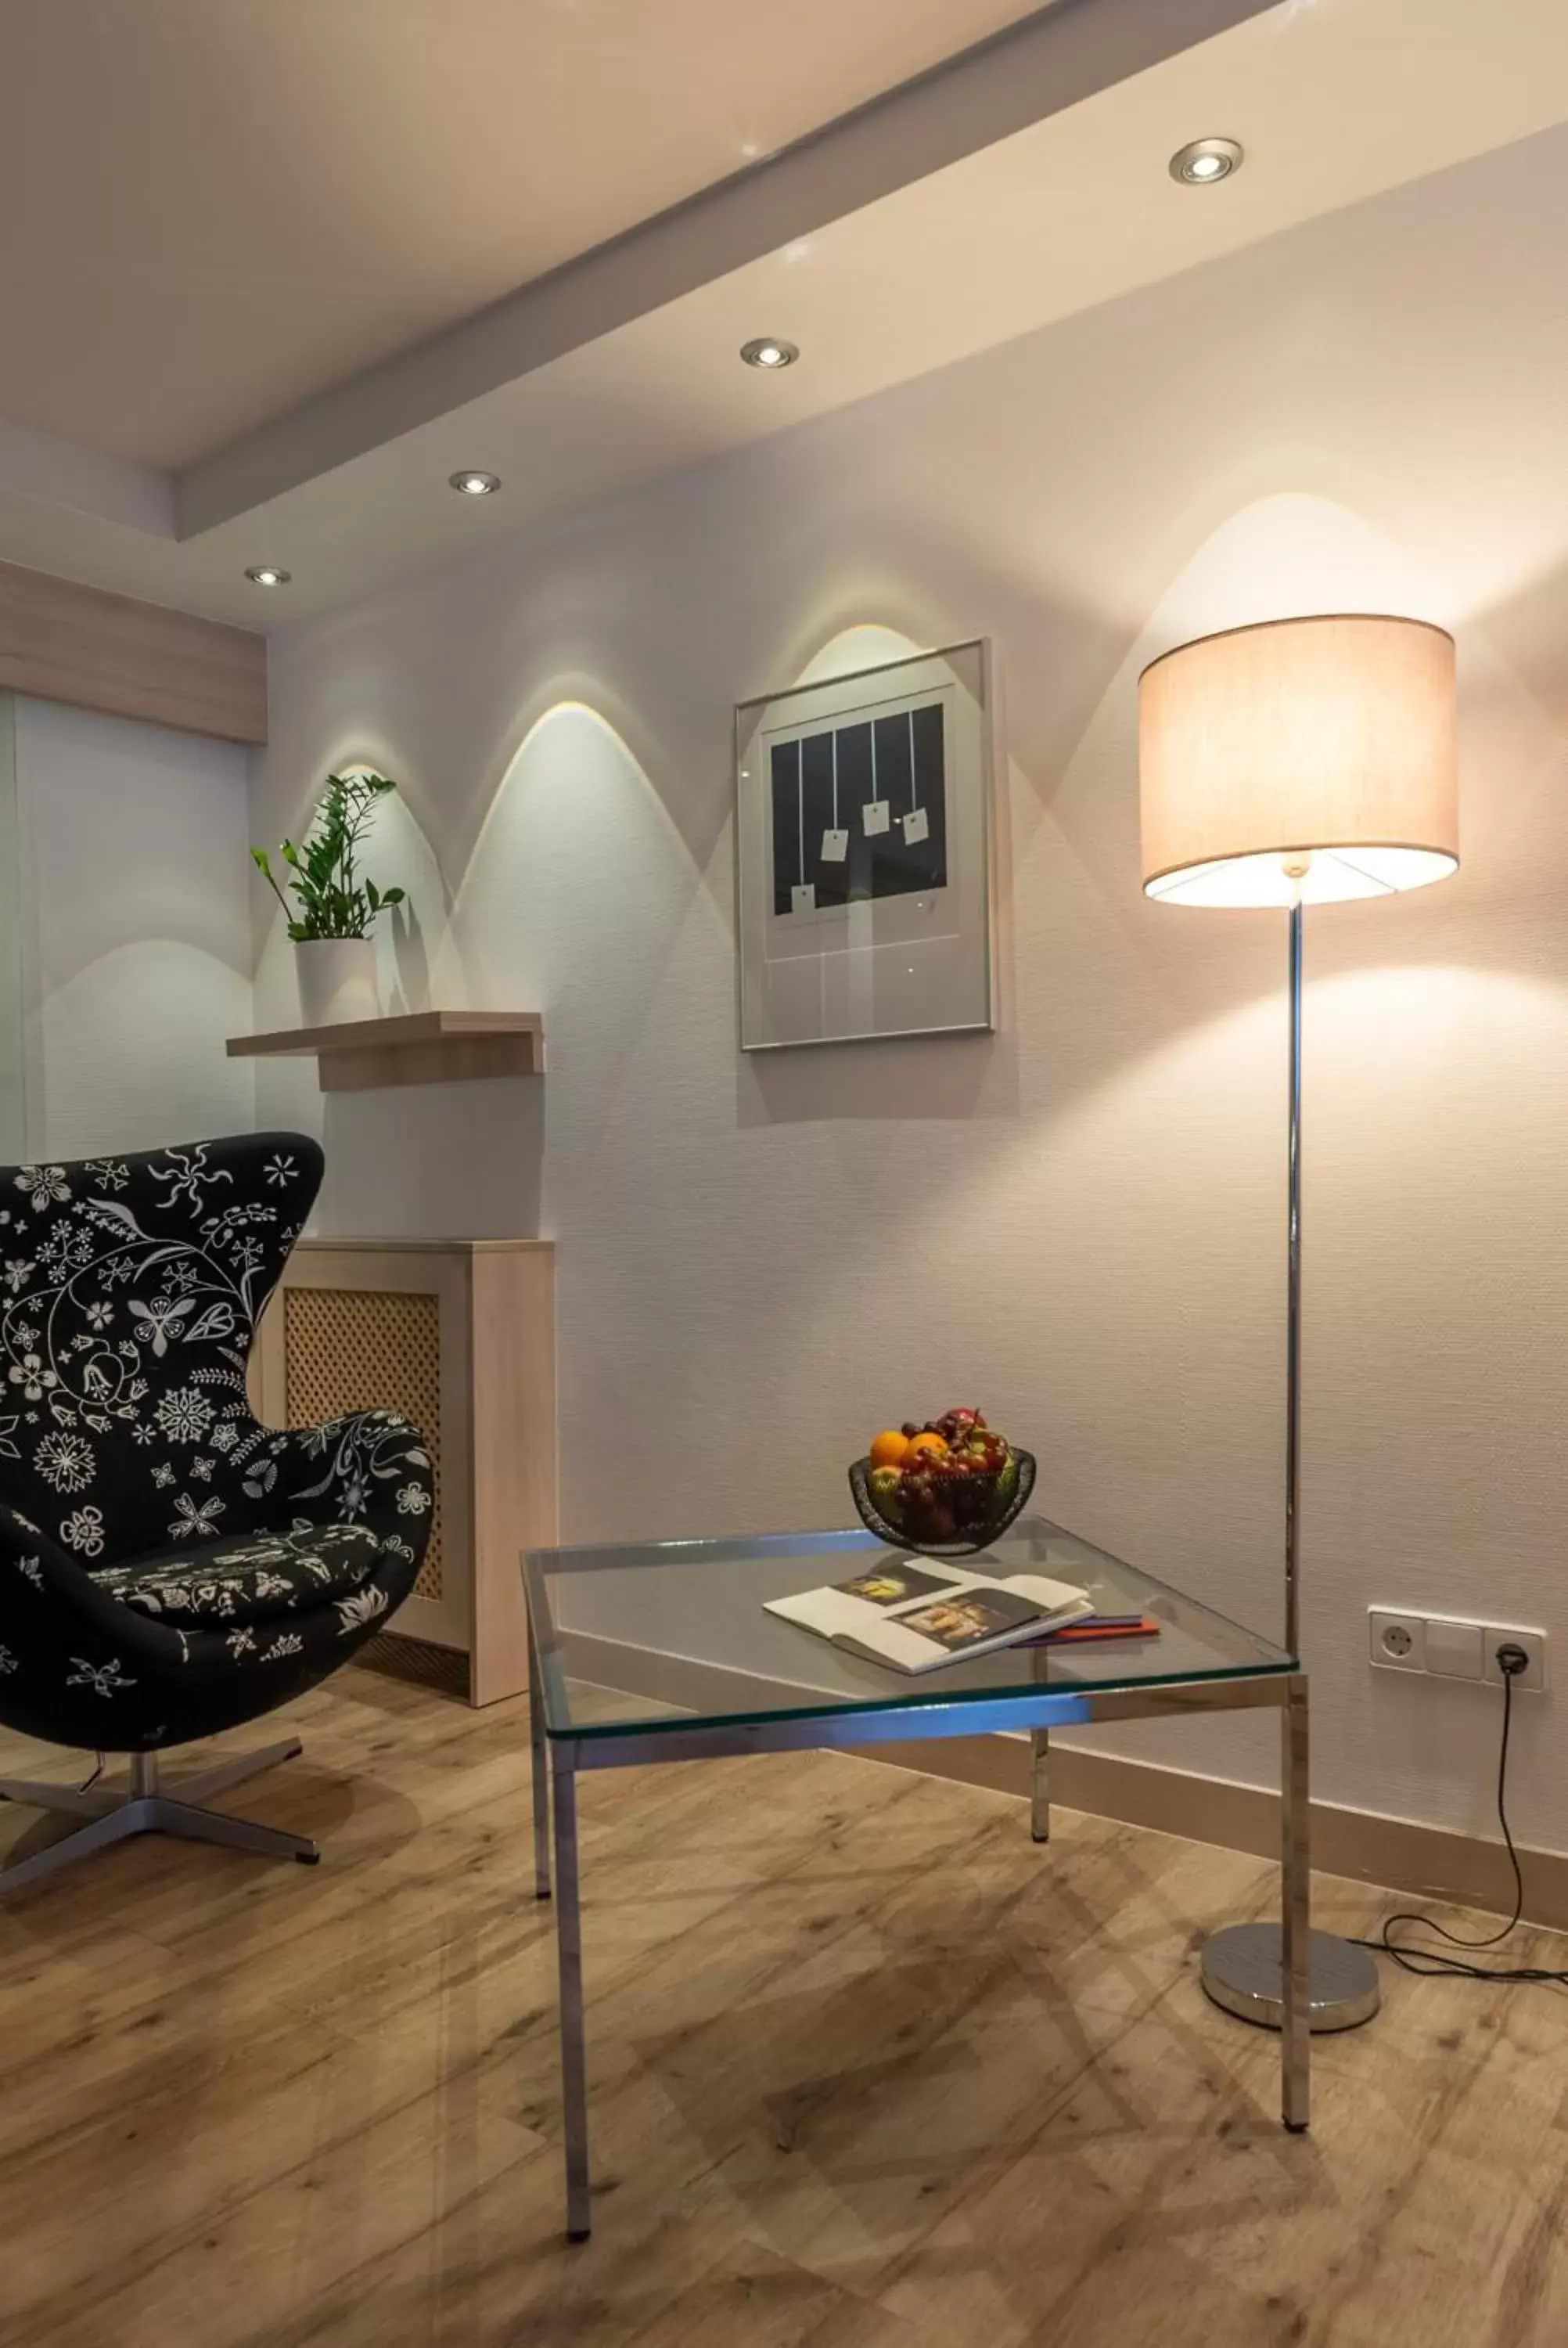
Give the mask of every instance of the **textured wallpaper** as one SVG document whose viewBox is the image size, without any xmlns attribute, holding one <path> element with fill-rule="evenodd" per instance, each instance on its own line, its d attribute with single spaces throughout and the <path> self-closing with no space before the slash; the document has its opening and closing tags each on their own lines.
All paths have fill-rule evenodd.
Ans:
<svg viewBox="0 0 1568 2348">
<path fill-rule="evenodd" d="M 1323 910 L 1308 934 L 1305 1564 L 1318 1792 L 1327 1799 L 1485 1832 L 1496 1704 L 1479 1690 L 1370 1672 L 1365 1610 L 1391 1603 L 1541 1625 L 1565 1640 L 1563 1437 L 1568 1407 L 1568 1129 L 1558 1082 L 1568 1059 L 1568 526 L 1558 497 L 1568 366 L 1561 309 L 1547 309 L 1568 166 L 1537 142 L 1325 221 L 322 621 L 285 629 L 273 644 L 273 744 L 255 769 L 257 837 L 297 820 L 328 763 L 362 755 L 404 780 L 406 806 L 385 855 L 414 893 L 407 934 L 384 945 L 386 984 L 448 1002 L 543 1009 L 550 1062 L 543 1084 L 397 1094 L 326 1106 L 336 1229 L 543 1230 L 559 1241 L 563 1532 L 571 1539 L 843 1522 L 843 1465 L 881 1421 L 975 1399 L 1039 1452 L 1048 1509 L 1265 1630 L 1280 1619 L 1286 1054 L 1284 922 L 1152 906 L 1138 892 L 1134 679 L 1153 654 L 1201 629 L 1303 609 L 1400 609 L 1454 626 L 1461 660 L 1463 872 L 1400 901 Z M 733 701 L 884 645 L 985 633 L 996 640 L 1005 739 L 1002 1031 L 995 1036 L 739 1057 L 735 1047 L 730 746 Z M 1568 1735 L 1553 1694 L 1520 1706 L 1516 1821 L 1525 1840 L 1568 1850 Z M 1261 1783 L 1275 1767 L 1267 1726 L 1243 1720 L 1126 1731 L 1118 1749 Z M 257 897 L 258 1024 L 293 1015 L 288 956 Z M 308 1071 L 263 1070 L 259 1114 L 323 1119 Z"/>
</svg>

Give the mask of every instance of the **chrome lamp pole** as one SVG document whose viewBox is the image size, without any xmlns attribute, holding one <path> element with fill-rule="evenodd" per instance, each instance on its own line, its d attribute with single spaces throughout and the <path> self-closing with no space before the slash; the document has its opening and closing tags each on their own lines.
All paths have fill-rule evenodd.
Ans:
<svg viewBox="0 0 1568 2348">
<path fill-rule="evenodd" d="M 1297 892 L 1289 911 L 1289 1026 L 1285 1518 L 1285 1647 L 1293 1658 L 1300 1659 L 1299 1498 L 1300 1458 L 1303 952 L 1304 909 Z M 1276 2030 L 1284 2025 L 1283 1930 L 1279 1923 L 1259 1922 L 1227 1926 L 1209 1935 L 1203 1946 L 1201 1984 L 1212 2001 L 1243 2019 Z M 1309 2024 L 1314 2032 L 1352 2028 L 1373 2017 L 1381 2002 L 1376 1961 L 1368 1951 L 1342 1938 L 1314 1930 L 1308 1941 Z"/>
<path fill-rule="evenodd" d="M 1255 624 L 1193 641 L 1154 661 L 1140 678 L 1140 771 L 1145 892 L 1163 902 L 1213 908 L 1289 906 L 1284 1645 L 1301 1659 L 1301 1451 L 1303 956 L 1305 904 L 1392 894 L 1446 877 L 1458 866 L 1454 645 L 1446 633 L 1425 623 L 1382 615 L 1327 614 Z M 1284 1935 L 1279 1922 L 1225 1926 L 1204 1942 L 1201 1978 L 1206 1994 L 1228 2012 L 1266 2027 L 1282 2027 Z M 1337 1936 L 1312 1931 L 1308 1945 L 1310 2027 L 1318 2033 L 1356 2027 L 1378 2012 L 1380 1987 L 1371 1954 Z"/>
<path fill-rule="evenodd" d="M 1298 1560 L 1299 1531 L 1301 1269 L 1301 1136 L 1303 1051 L 1304 909 L 1297 891 L 1289 912 L 1289 1040 L 1287 1186 L 1286 1400 L 1285 1534 L 1286 1571 L 1285 1642 L 1288 1653 L 1300 1659 Z"/>
</svg>

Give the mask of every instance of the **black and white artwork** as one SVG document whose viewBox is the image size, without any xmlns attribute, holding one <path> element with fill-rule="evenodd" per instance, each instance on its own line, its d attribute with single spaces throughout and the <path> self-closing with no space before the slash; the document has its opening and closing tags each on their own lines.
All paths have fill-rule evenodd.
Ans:
<svg viewBox="0 0 1568 2348">
<path fill-rule="evenodd" d="M 737 711 L 737 853 L 742 1048 L 982 1029 L 992 1025 L 989 902 L 989 703 L 988 647 L 973 643 L 810 684 L 743 705 Z"/>
<path fill-rule="evenodd" d="M 947 886 L 947 811 L 943 704 L 938 697 L 900 713 L 815 731 L 771 745 L 774 901 L 775 915 L 790 914 L 796 889 L 807 884 L 818 909 Z M 886 825 L 869 830 L 863 819 L 866 808 L 886 808 Z"/>
</svg>

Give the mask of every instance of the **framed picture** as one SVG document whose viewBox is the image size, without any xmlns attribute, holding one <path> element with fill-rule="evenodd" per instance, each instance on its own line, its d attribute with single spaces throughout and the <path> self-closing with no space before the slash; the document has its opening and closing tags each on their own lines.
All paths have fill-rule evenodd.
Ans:
<svg viewBox="0 0 1568 2348">
<path fill-rule="evenodd" d="M 736 709 L 737 888 L 741 1048 L 751 1051 L 815 1043 L 989 1030 L 994 1025 L 990 901 L 990 665 L 989 644 L 979 640 L 746 702 Z"/>
</svg>

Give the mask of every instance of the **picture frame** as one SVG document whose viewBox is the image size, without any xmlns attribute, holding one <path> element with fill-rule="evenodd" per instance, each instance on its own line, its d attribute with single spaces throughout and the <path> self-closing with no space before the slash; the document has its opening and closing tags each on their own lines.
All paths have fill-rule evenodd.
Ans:
<svg viewBox="0 0 1568 2348">
<path fill-rule="evenodd" d="M 992 919 L 992 680 L 989 640 L 975 639 L 744 701 L 735 708 L 736 892 L 740 1048 L 750 1053 L 815 1044 L 989 1032 L 995 1026 Z"/>
</svg>

